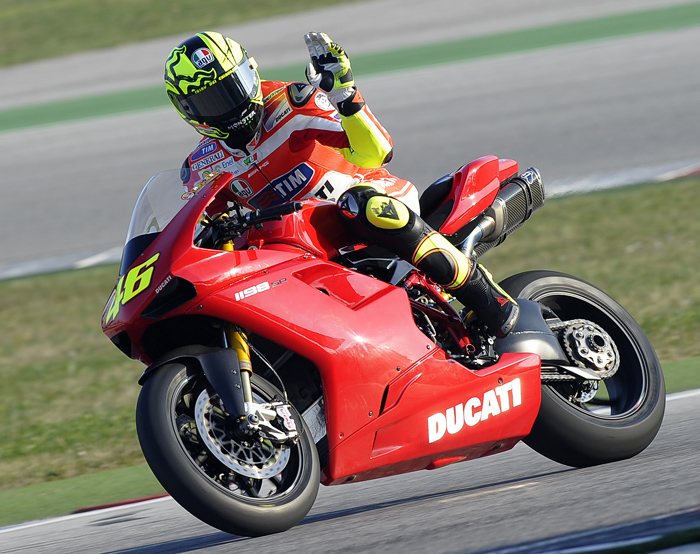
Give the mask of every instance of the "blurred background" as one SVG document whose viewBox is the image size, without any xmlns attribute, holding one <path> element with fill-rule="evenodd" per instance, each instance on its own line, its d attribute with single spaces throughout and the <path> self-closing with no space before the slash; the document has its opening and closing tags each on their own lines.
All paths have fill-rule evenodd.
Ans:
<svg viewBox="0 0 700 554">
<path fill-rule="evenodd" d="M 621 301 L 649 333 L 676 391 L 697 387 L 700 320 L 697 199 L 700 162 L 700 3 L 680 0 L 389 0 L 339 1 L 211 0 L 205 4 L 175 0 L 27 0 L 21 3 L 0 1 L 0 174 L 2 178 L 0 272 L 0 376 L 11 385 L 11 398 L 0 410 L 0 524 L 36 517 L 17 510 L 33 501 L 13 496 L 17 490 L 100 472 L 131 470 L 96 497 L 84 496 L 97 482 L 73 487 L 78 497 L 60 500 L 51 513 L 64 513 L 83 505 L 161 492 L 144 467 L 132 424 L 140 365 L 123 357 L 100 333 L 100 314 L 117 276 L 116 267 L 133 206 L 143 185 L 156 172 L 178 167 L 200 138 L 169 106 L 162 86 L 163 64 L 171 48 L 198 30 L 215 29 L 239 41 L 258 62 L 263 79 L 303 80 L 308 56 L 302 35 L 311 30 L 324 31 L 345 48 L 366 101 L 394 139 L 395 155 L 388 169 L 423 189 L 431 182 L 477 157 L 494 154 L 541 170 L 550 200 L 543 210 L 485 261 L 498 280 L 520 270 L 542 268 L 571 272 L 595 283 Z"/>
</svg>

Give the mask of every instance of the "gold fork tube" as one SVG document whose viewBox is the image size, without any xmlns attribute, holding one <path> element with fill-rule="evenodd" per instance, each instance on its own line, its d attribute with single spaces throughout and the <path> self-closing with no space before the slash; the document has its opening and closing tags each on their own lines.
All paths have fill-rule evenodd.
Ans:
<svg viewBox="0 0 700 554">
<path fill-rule="evenodd" d="M 230 348 L 235 350 L 238 358 L 244 395 L 245 402 L 253 402 L 252 391 L 250 381 L 250 377 L 253 372 L 250 357 L 250 350 L 246 341 L 246 337 L 232 325 L 227 326 L 227 336 Z"/>
</svg>

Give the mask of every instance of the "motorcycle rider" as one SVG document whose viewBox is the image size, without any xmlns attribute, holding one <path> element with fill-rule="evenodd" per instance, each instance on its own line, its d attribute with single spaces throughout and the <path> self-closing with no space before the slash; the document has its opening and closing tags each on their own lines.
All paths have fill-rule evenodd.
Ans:
<svg viewBox="0 0 700 554">
<path fill-rule="evenodd" d="M 182 180 L 188 188 L 211 171 L 227 171 L 235 176 L 230 191 L 249 209 L 263 208 L 290 201 L 314 198 L 336 201 L 339 218 L 357 235 L 389 250 L 414 265 L 475 313 L 493 335 L 501 338 L 508 334 L 518 320 L 519 310 L 517 303 L 495 284 L 488 272 L 469 258 L 420 218 L 417 190 L 412 183 L 392 175 L 383 167 L 393 157 L 391 137 L 371 113 L 354 81 L 349 59 L 344 50 L 324 33 L 310 33 L 304 36 L 311 60 L 306 69 L 307 83 L 260 80 L 257 64 L 237 42 L 216 32 L 201 32 L 186 40 L 172 50 L 165 64 L 165 85 L 168 96 L 178 113 L 204 137 L 182 166 Z"/>
</svg>

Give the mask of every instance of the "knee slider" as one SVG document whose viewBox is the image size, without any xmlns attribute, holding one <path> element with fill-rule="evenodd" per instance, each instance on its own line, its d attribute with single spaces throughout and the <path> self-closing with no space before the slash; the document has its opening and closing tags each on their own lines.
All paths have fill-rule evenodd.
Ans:
<svg viewBox="0 0 700 554">
<path fill-rule="evenodd" d="M 362 183 L 351 187 L 341 195 L 337 202 L 337 206 L 340 214 L 347 219 L 354 219 L 365 212 L 367 203 L 369 199 L 375 196 L 384 195 L 384 190 L 377 186 L 370 183 Z"/>
</svg>

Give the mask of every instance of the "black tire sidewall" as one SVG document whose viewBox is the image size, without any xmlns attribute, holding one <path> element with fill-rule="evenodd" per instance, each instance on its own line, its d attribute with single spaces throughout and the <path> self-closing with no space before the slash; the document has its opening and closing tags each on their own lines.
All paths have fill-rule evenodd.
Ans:
<svg viewBox="0 0 700 554">
<path fill-rule="evenodd" d="M 203 474 L 196 466 L 180 441 L 170 417 L 172 399 L 183 380 L 197 372 L 182 364 L 174 363 L 162 367 L 145 382 L 138 400 L 136 417 L 138 436 L 145 457 L 154 474 L 165 489 L 176 501 L 194 516 L 212 526 L 229 533 L 246 536 L 260 536 L 284 531 L 294 526 L 307 514 L 314 502 L 318 491 L 320 475 L 318 456 L 308 428 L 297 411 L 293 409 L 293 416 L 301 431 L 300 442 L 293 448 L 300 448 L 303 464 L 299 481 L 289 493 L 280 499 L 273 499 L 262 503 L 248 502 L 227 492 Z M 281 399 L 282 395 L 275 387 L 257 375 L 252 375 L 251 384 L 269 397 Z"/>
<path fill-rule="evenodd" d="M 576 467 L 583 467 L 625 459 L 634 456 L 646 448 L 656 435 L 662 422 L 665 408 L 665 386 L 659 361 L 652 346 L 643 331 L 626 310 L 612 298 L 596 287 L 576 277 L 552 271 L 533 271 L 512 276 L 502 282 L 501 286 L 514 297 L 530 299 L 552 292 L 572 293 L 606 312 L 624 334 L 633 344 L 633 348 L 645 368 L 646 385 L 643 398 L 634 410 L 616 417 L 600 417 L 580 409 L 570 403 L 548 385 L 542 384 L 540 410 L 531 432 L 524 442 L 543 455 L 560 463 Z"/>
</svg>

